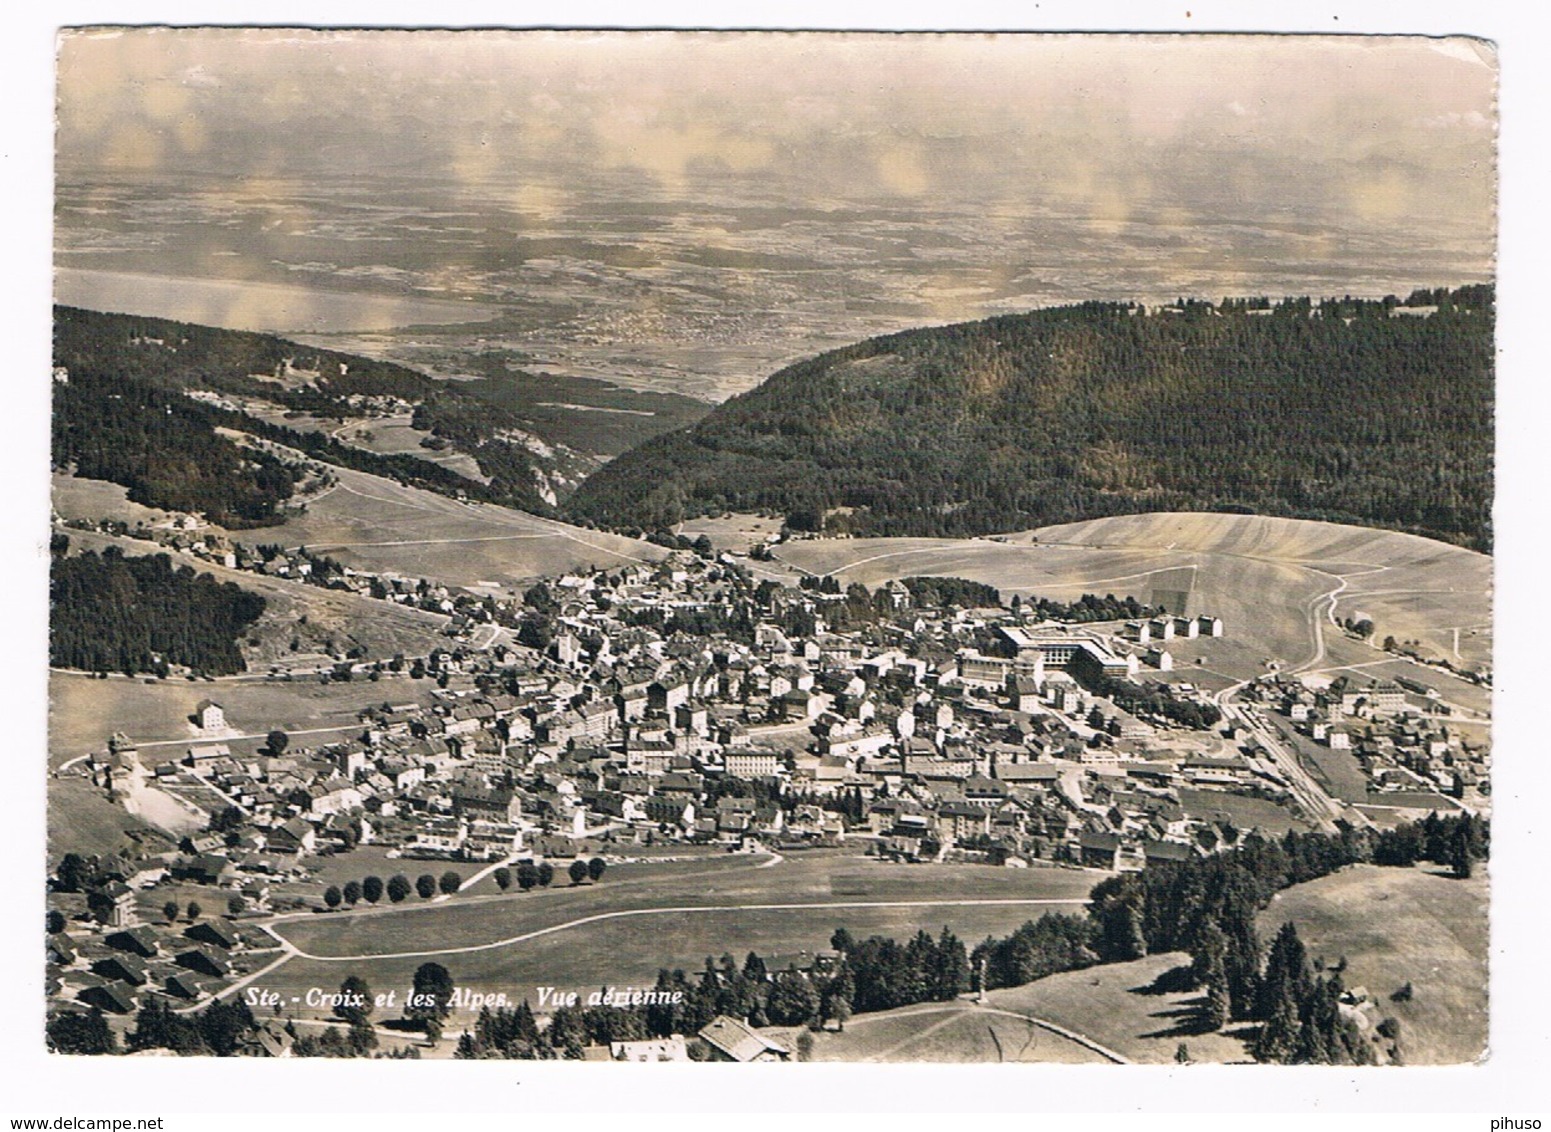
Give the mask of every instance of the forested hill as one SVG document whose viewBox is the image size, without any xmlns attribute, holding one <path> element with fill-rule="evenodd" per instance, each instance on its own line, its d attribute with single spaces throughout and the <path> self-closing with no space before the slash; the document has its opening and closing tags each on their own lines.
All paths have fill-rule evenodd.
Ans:
<svg viewBox="0 0 1551 1132">
<path fill-rule="evenodd" d="M 53 399 L 53 466 L 124 485 L 133 501 L 174 510 L 198 511 L 229 527 L 264 525 L 280 518 L 300 471 L 255 448 L 241 446 L 218 429 L 236 430 L 298 449 L 318 460 L 367 471 L 448 495 L 462 495 L 548 515 L 539 460 L 523 443 L 497 434 L 520 425 L 513 415 L 403 366 L 293 343 L 270 335 L 234 331 L 145 317 L 102 313 L 56 306 L 53 362 L 62 374 Z M 369 411 L 413 411 L 417 427 L 461 444 L 490 482 L 483 483 L 411 454 L 382 455 L 343 444 L 317 430 L 303 431 L 260 420 L 219 400 L 227 397 L 252 398 L 321 420 L 345 421 Z"/>
<path fill-rule="evenodd" d="M 1242 511 L 1398 528 L 1489 551 L 1493 456 L 1493 289 L 1473 286 L 1386 299 L 1189 302 L 1151 311 L 1131 304 L 1086 304 L 876 338 L 793 365 L 714 411 L 694 427 L 648 440 L 590 477 L 567 504 L 573 518 L 619 528 L 669 526 L 682 517 L 733 510 L 775 510 L 794 527 L 876 535 L 960 536 L 1012 530 L 1113 514 L 1170 510 Z"/>
</svg>

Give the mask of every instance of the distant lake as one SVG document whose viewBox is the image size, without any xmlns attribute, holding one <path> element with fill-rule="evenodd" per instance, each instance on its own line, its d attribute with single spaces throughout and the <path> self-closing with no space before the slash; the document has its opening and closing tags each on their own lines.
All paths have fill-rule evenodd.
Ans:
<svg viewBox="0 0 1551 1132">
<path fill-rule="evenodd" d="M 484 321 L 501 313 L 496 307 L 474 303 L 407 296 L 328 290 L 293 285 L 67 268 L 55 271 L 55 302 L 100 311 L 141 315 L 248 331 L 286 333 L 384 330 L 411 325 L 443 325 Z"/>
</svg>

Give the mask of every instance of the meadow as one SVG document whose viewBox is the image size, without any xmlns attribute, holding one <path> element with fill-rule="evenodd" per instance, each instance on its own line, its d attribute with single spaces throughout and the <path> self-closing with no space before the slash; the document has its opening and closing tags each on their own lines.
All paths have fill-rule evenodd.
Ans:
<svg viewBox="0 0 1551 1132">
<path fill-rule="evenodd" d="M 1382 1014 L 1395 1017 L 1401 1024 L 1401 1045 L 1406 1065 L 1444 1065 L 1476 1061 L 1486 1053 L 1488 1029 L 1488 880 L 1481 869 L 1469 881 L 1442 874 L 1435 866 L 1404 869 L 1358 866 L 1278 893 L 1259 919 L 1260 938 L 1268 941 L 1283 922 L 1293 921 L 1311 957 L 1348 961 L 1342 977 L 1347 988 L 1364 987 L 1378 1003 Z M 1409 982 L 1414 992 L 1408 1001 L 1395 1001 L 1394 993 Z"/>
<path fill-rule="evenodd" d="M 604 532 L 586 530 L 491 504 L 464 503 L 387 479 L 347 469 L 336 469 L 338 485 L 308 502 L 306 514 L 289 519 L 283 525 L 240 532 L 236 537 L 249 544 L 280 542 L 287 546 L 303 545 L 361 570 L 435 579 L 452 586 L 517 590 L 539 577 L 551 577 L 592 566 L 609 567 L 659 560 L 666 552 L 647 543 Z"/>
<path fill-rule="evenodd" d="M 1301 520 L 1207 513 L 1157 513 L 1114 517 L 989 538 L 961 539 L 825 539 L 796 541 L 776 547 L 777 559 L 799 569 L 875 586 L 889 579 L 914 575 L 958 576 L 996 586 L 1007 601 L 1015 594 L 1072 600 L 1088 592 L 1149 600 L 1154 589 L 1191 589 L 1198 609 L 1224 619 L 1227 634 L 1223 641 L 1175 642 L 1176 660 L 1205 656 L 1208 670 L 1231 664 L 1241 679 L 1270 659 L 1287 668 L 1325 669 L 1385 659 L 1377 650 L 1346 637 L 1328 618 L 1367 617 L 1374 622 L 1378 639 L 1419 640 L 1430 655 L 1452 655 L 1454 625 L 1467 627 L 1460 637 L 1461 663 L 1489 663 L 1491 560 L 1488 556 L 1408 534 Z"/>
</svg>

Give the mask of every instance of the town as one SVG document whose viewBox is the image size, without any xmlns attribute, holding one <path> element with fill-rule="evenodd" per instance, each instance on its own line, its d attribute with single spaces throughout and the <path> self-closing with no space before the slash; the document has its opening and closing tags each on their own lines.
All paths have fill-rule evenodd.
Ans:
<svg viewBox="0 0 1551 1132">
<path fill-rule="evenodd" d="M 607 884 L 610 865 L 711 851 L 778 856 L 843 848 L 882 861 L 1011 869 L 1087 868 L 1119 873 L 1235 849 L 1249 833 L 1320 827 L 1274 747 L 1355 753 L 1376 797 L 1404 793 L 1412 806 L 1484 808 L 1490 754 L 1452 733 L 1429 689 L 1341 678 L 1312 686 L 1273 670 L 1233 687 L 1238 703 L 1177 678 L 1172 653 L 1234 631 L 1207 611 L 1170 612 L 1190 595 L 1086 598 L 1072 606 L 1015 599 L 1006 607 L 991 587 L 951 578 L 906 578 L 869 590 L 815 575 L 792 587 L 756 580 L 744 555 L 676 550 L 661 562 L 573 573 L 534 585 L 517 602 L 480 601 L 481 621 L 421 584 L 361 575 L 301 553 L 243 554 L 195 539 L 179 547 L 264 569 L 282 567 L 383 598 L 441 602 L 458 640 L 421 658 L 334 660 L 314 680 L 377 682 L 384 700 L 360 711 L 358 731 L 311 746 L 272 730 L 261 746 L 236 742 L 219 701 L 199 703 L 188 743 L 142 747 L 122 731 L 61 769 L 126 805 L 153 792 L 194 819 L 182 838 L 142 836 L 139 857 L 64 858 L 51 892 L 50 995 L 125 1019 L 152 1000 L 188 1011 L 229 995 L 283 956 L 265 918 L 441 900 L 490 875 L 501 890 Z M 1366 814 L 1323 794 L 1332 814 L 1369 826 Z M 466 638 L 468 623 L 498 626 L 476 647 Z M 279 1049 L 286 1040 L 270 1027 L 252 1040 Z"/>
</svg>

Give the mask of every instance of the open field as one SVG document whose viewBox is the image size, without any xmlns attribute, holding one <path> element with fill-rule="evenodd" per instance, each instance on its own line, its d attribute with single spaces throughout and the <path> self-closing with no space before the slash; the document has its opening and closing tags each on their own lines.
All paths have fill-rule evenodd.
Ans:
<svg viewBox="0 0 1551 1132">
<path fill-rule="evenodd" d="M 1185 953 L 1164 953 L 1127 963 L 1107 965 L 1053 975 L 1025 986 L 990 992 L 993 1006 L 1042 1018 L 1086 1036 L 1133 1061 L 1154 1064 L 1172 1063 L 1179 1044 L 1185 1042 L 1194 1061 L 1226 1062 L 1247 1060 L 1238 1027 L 1219 1033 L 1197 1033 L 1193 1021 L 1202 996 L 1197 992 L 1156 993 L 1150 989 L 1157 977 L 1190 960 Z"/>
<path fill-rule="evenodd" d="M 585 990 L 603 985 L 650 985 L 661 967 L 698 969 L 707 954 L 777 953 L 824 947 L 835 928 L 843 926 L 859 937 L 877 933 L 905 938 L 922 928 L 936 934 L 945 924 L 971 944 L 991 934 L 1004 934 L 1047 911 L 1074 911 L 1103 873 L 1074 870 L 999 870 L 978 866 L 902 866 L 835 854 L 759 867 L 764 859 L 736 856 L 611 868 L 600 884 L 494 896 L 460 896 L 444 903 L 351 914 L 314 915 L 281 921 L 274 929 L 304 953 L 265 977 L 264 986 L 295 996 L 311 986 L 332 986 L 354 971 L 376 986 L 408 985 L 417 966 L 432 958 L 448 967 L 460 986 L 534 999 L 537 985 Z"/>
<path fill-rule="evenodd" d="M 1366 987 L 1385 1015 L 1393 1015 L 1401 1022 L 1402 1046 L 1406 1064 L 1454 1064 L 1473 1061 L 1484 1055 L 1487 1041 L 1488 879 L 1480 872 L 1467 882 L 1435 873 L 1431 866 L 1411 870 L 1359 866 L 1280 892 L 1260 917 L 1260 937 L 1268 941 L 1283 922 L 1293 921 L 1310 954 L 1332 963 L 1344 955 L 1349 965 L 1342 978 L 1347 987 Z M 1393 1002 L 1389 996 L 1409 980 L 1415 993 L 1410 1002 Z"/>
<path fill-rule="evenodd" d="M 1108 1064 L 1108 1059 L 1081 1044 L 996 1007 L 978 1007 L 963 999 L 856 1016 L 849 1020 L 844 1031 L 815 1034 L 813 1061 L 881 1062 Z"/>
<path fill-rule="evenodd" d="M 308 918 L 279 924 L 276 929 L 303 951 L 318 956 L 373 954 L 486 945 L 517 935 L 591 916 L 656 908 L 798 903 L 987 900 L 1057 900 L 1074 902 L 1056 910 L 1072 911 L 1105 874 L 1089 870 L 1053 869 L 1010 870 L 970 865 L 898 865 L 841 855 L 788 858 L 773 867 L 757 868 L 764 858 L 728 854 L 695 860 L 610 867 L 601 884 L 573 888 L 560 879 L 551 889 L 489 897 L 471 896 L 436 905 L 406 905 L 394 910 Z M 1000 905 L 999 919 L 1011 917 L 1011 928 L 1043 913 L 1046 905 Z M 442 870 L 427 862 L 399 861 L 395 870 L 411 875 Z M 843 920 L 824 927 L 825 938 Z M 843 913 L 824 912 L 825 921 Z M 704 952 L 687 957 L 698 962 Z"/>
<path fill-rule="evenodd" d="M 914 574 L 957 575 L 998 587 L 1006 598 L 1015 593 L 1070 600 L 1085 592 L 1131 594 L 1147 601 L 1154 586 L 1181 588 L 1177 580 L 1188 570 L 1200 610 L 1224 618 L 1227 634 L 1259 662 L 1274 657 L 1286 668 L 1314 668 L 1384 659 L 1377 650 L 1345 638 L 1326 618 L 1333 601 L 1336 619 L 1361 613 L 1374 621 L 1378 635 L 1420 640 L 1439 656 L 1452 649 L 1452 626 L 1473 626 L 1476 636 L 1461 633 L 1461 654 L 1471 663 L 1485 663 L 1490 655 L 1490 557 L 1408 534 L 1308 521 L 1208 513 L 1161 513 L 1114 517 L 989 538 L 954 540 L 914 539 L 805 539 L 777 547 L 777 558 L 801 569 L 871 585 Z M 1204 642 L 1199 650 L 1210 658 L 1221 642 Z M 1194 658 L 1198 641 L 1175 650 Z"/>
<path fill-rule="evenodd" d="M 707 516 L 686 520 L 675 529 L 677 534 L 693 539 L 704 533 L 716 549 L 746 553 L 755 545 L 778 533 L 783 525 L 782 519 L 737 512 L 726 516 Z"/>
<path fill-rule="evenodd" d="M 650 987 L 661 968 L 699 970 L 706 955 L 791 952 L 825 947 L 834 929 L 843 925 L 855 935 L 880 934 L 904 939 L 923 929 L 935 934 L 946 924 L 965 939 L 978 941 L 989 934 L 1006 934 L 1043 908 L 988 905 L 954 907 L 928 904 L 908 907 L 706 910 L 612 919 L 546 934 L 508 947 L 437 956 L 376 957 L 330 961 L 296 958 L 264 977 L 262 985 L 292 997 L 312 986 L 335 987 L 348 974 L 359 973 L 375 987 L 409 987 L 416 967 L 432 958 L 447 967 L 457 984 L 486 993 L 504 993 L 514 1000 L 526 997 L 537 1008 L 536 987 L 552 986 L 586 992 L 606 985 Z"/>
<path fill-rule="evenodd" d="M 265 611 L 239 642 L 249 671 L 260 672 L 274 665 L 315 667 L 358 647 L 364 650 L 364 659 L 386 659 L 398 654 L 421 657 L 448 641 L 441 631 L 449 619 L 445 615 L 408 608 L 352 593 L 226 567 L 143 540 L 73 530 L 68 532 L 72 550 L 100 550 L 112 544 L 128 555 L 167 554 L 177 566 L 185 564 L 222 582 L 232 582 L 267 599 Z"/>
<path fill-rule="evenodd" d="M 1239 829 L 1257 828 L 1270 835 L 1280 836 L 1292 829 L 1307 831 L 1311 828 L 1308 822 L 1300 819 L 1286 807 L 1268 800 L 1228 792 L 1181 787 L 1178 792 L 1181 804 L 1188 815 L 1199 818 L 1215 818 L 1219 815 L 1226 815 Z"/>
<path fill-rule="evenodd" d="M 48 855 L 51 866 L 66 852 L 103 855 L 129 847 L 132 843 L 124 835 L 124 831 L 144 827 L 146 823 L 129 814 L 124 807 L 109 801 L 102 790 L 83 777 L 67 776 L 47 780 L 47 829 L 49 837 Z"/>
<path fill-rule="evenodd" d="M 249 544 L 281 542 L 288 546 L 304 545 L 358 569 L 435 579 L 457 587 L 519 589 L 532 580 L 592 566 L 615 567 L 629 563 L 660 560 L 666 552 L 650 544 L 603 532 L 585 530 L 491 504 L 465 503 L 362 472 L 337 468 L 338 485 L 307 503 L 307 514 L 289 519 L 284 525 L 239 532 L 233 536 Z"/>
<path fill-rule="evenodd" d="M 229 724 L 242 734 L 262 735 L 277 727 L 292 734 L 294 746 L 316 745 L 332 736 L 298 734 L 319 729 L 337 729 L 340 736 L 358 729 L 356 715 L 364 706 L 418 700 L 435 685 L 431 680 L 412 681 L 405 677 L 324 685 L 311 681 L 220 680 L 215 682 L 172 680 L 151 683 L 119 677 L 100 681 L 83 674 L 51 672 L 49 688 L 49 749 L 51 766 L 104 746 L 110 733 L 121 730 L 140 743 L 165 743 L 140 748 L 143 762 L 151 764 L 183 757 L 186 745 L 202 739 L 188 719 L 201 699 L 216 699 L 225 710 Z"/>
<path fill-rule="evenodd" d="M 154 525 L 171 520 L 172 513 L 133 502 L 127 499 L 127 488 L 117 484 L 54 472 L 51 478 L 51 507 L 62 519 L 113 520 L 125 523 L 132 527 L 142 524 Z"/>
<path fill-rule="evenodd" d="M 323 434 L 350 446 L 381 455 L 408 455 L 444 466 L 473 481 L 488 483 L 488 477 L 481 474 L 477 461 L 469 454 L 455 451 L 439 452 L 421 446 L 421 441 L 431 436 L 429 432 L 412 428 L 412 416 L 350 418 L 342 421 L 289 411 L 279 404 L 248 398 L 228 398 L 238 402 L 246 413 L 269 424 L 301 432 Z"/>
</svg>

